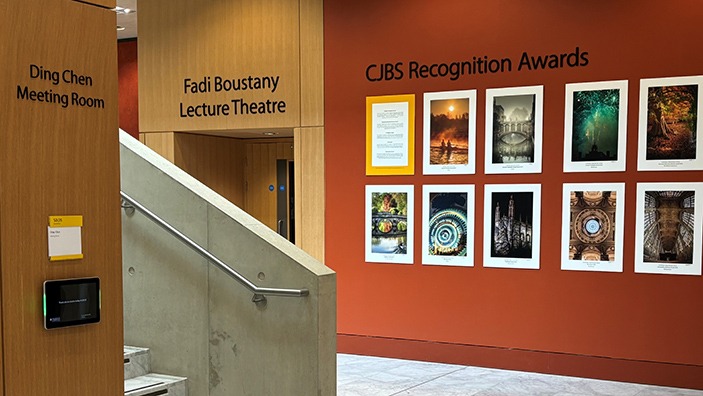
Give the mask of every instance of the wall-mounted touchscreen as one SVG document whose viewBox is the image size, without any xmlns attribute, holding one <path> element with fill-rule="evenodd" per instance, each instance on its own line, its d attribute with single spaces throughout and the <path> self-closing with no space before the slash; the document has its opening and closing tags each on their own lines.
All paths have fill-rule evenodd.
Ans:
<svg viewBox="0 0 703 396">
<path fill-rule="evenodd" d="M 44 281 L 44 328 L 49 329 L 100 322 L 100 291 L 99 278 L 89 278 L 54 280 Z"/>
</svg>

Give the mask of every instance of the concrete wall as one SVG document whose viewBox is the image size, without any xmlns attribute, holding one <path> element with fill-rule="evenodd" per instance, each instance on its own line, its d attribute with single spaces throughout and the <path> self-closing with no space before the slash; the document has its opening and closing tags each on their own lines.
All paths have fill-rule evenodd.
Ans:
<svg viewBox="0 0 703 396">
<path fill-rule="evenodd" d="M 121 131 L 121 156 L 122 190 L 190 237 L 258 285 L 267 287 L 308 288 L 311 295 L 303 298 L 269 297 L 265 308 L 250 302 L 253 294 L 137 212 L 133 215 L 123 214 L 123 248 L 125 344 L 152 348 L 153 371 L 189 377 L 190 396 L 271 395 L 334 395 L 336 391 L 336 278 L 334 272 L 282 238 L 265 226 Z"/>
</svg>

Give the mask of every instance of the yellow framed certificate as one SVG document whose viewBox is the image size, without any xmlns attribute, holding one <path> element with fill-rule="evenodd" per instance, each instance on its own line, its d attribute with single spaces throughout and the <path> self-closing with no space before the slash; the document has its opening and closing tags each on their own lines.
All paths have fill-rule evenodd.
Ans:
<svg viewBox="0 0 703 396">
<path fill-rule="evenodd" d="M 414 175 L 415 94 L 411 94 L 401 95 L 373 96 L 366 98 L 366 175 Z"/>
</svg>

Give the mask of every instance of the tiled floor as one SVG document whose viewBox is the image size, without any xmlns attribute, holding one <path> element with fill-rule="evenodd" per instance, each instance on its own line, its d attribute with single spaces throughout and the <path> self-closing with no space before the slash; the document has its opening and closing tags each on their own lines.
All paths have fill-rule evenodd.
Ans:
<svg viewBox="0 0 703 396">
<path fill-rule="evenodd" d="M 390 396 L 401 395 L 424 396 L 457 396 L 474 395 L 478 396 L 553 395 L 573 396 L 596 395 L 631 396 L 703 396 L 703 391 L 700 391 L 588 379 L 454 365 L 342 354 L 338 354 L 338 396 Z"/>
</svg>

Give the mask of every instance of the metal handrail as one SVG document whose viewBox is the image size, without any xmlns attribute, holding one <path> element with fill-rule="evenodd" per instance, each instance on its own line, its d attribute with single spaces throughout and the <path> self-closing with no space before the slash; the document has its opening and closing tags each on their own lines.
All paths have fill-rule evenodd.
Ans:
<svg viewBox="0 0 703 396">
<path fill-rule="evenodd" d="M 259 287 L 201 246 L 152 212 L 137 201 L 125 193 L 121 191 L 121 196 L 124 202 L 138 211 L 199 254 L 211 262 L 217 267 L 235 280 L 254 293 L 252 301 L 256 303 L 266 303 L 266 296 L 304 297 L 309 295 L 309 290 L 305 288 L 299 289 L 273 288 Z"/>
</svg>

